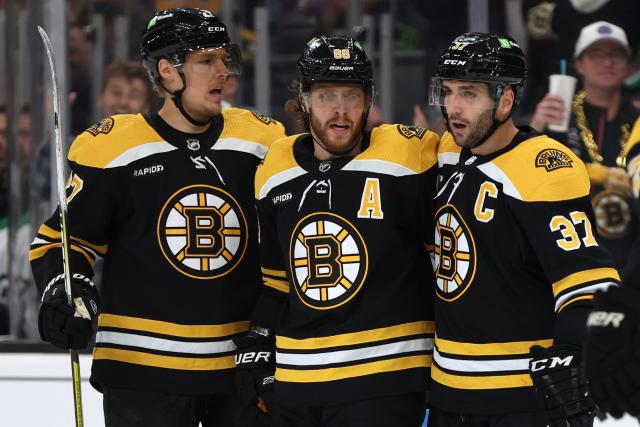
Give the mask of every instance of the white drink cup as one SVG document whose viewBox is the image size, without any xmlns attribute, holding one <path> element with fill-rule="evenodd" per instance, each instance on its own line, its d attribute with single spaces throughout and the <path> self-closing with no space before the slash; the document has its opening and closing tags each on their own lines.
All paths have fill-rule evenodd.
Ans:
<svg viewBox="0 0 640 427">
<path fill-rule="evenodd" d="M 570 119 L 573 101 L 577 80 L 574 76 L 559 74 L 552 74 L 549 78 L 549 93 L 555 94 L 563 98 L 565 104 L 564 119 L 562 123 L 558 125 L 556 124 L 548 124 L 548 129 L 555 132 L 567 132 Z"/>
</svg>

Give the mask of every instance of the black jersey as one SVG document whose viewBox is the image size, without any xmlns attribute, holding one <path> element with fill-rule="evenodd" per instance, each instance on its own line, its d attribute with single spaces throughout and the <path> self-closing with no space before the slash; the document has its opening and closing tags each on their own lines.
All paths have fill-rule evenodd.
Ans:
<svg viewBox="0 0 640 427">
<path fill-rule="evenodd" d="M 259 290 L 260 277 L 253 184 L 256 169 L 273 140 L 285 136 L 282 125 L 268 118 L 241 109 L 227 109 L 216 117 L 208 130 L 201 134 L 184 134 L 172 128 L 157 115 L 117 115 L 103 120 L 80 135 L 73 143 L 68 156 L 71 173 L 67 187 L 72 271 L 91 277 L 95 258 L 105 257 L 101 293 L 101 304 L 91 380 L 95 385 L 184 394 L 224 393 L 233 391 L 234 346 L 231 338 L 247 331 L 251 312 Z M 62 272 L 59 218 L 57 211 L 40 229 L 31 247 L 30 258 L 36 281 L 41 290 L 51 278 Z"/>
<path fill-rule="evenodd" d="M 589 199 L 589 179 L 584 165 L 575 154 L 558 142 L 528 129 L 520 132 L 506 148 L 487 156 L 474 156 L 467 150 L 460 150 L 448 132 L 442 138 L 438 154 L 440 167 L 439 188 L 437 196 L 434 261 L 436 280 L 436 336 L 433 360 L 431 404 L 446 411 L 470 414 L 495 414 L 509 412 L 530 412 L 538 409 L 528 369 L 530 346 L 537 345 L 547 347 L 553 344 L 556 329 L 572 308 L 590 304 L 594 292 L 620 280 L 609 253 L 597 243 L 592 226 L 594 218 Z"/>
<path fill-rule="evenodd" d="M 260 228 L 260 251 L 265 293 L 281 299 L 284 308 L 276 325 L 276 396 L 283 401 L 294 405 L 313 406 L 346 403 L 366 398 L 425 390 L 432 351 L 433 325 L 432 321 L 433 276 L 425 244 L 431 247 L 437 136 L 426 130 L 398 125 L 382 125 L 364 137 L 362 152 L 355 156 L 319 162 L 313 155 L 313 143 L 309 134 L 286 138 L 275 142 L 256 175 L 256 197 L 258 201 Z"/>
<path fill-rule="evenodd" d="M 630 249 L 637 239 L 640 244 L 640 223 L 637 210 L 632 197 L 616 189 L 608 188 L 604 184 L 607 174 L 605 167 L 618 167 L 617 161 L 621 154 L 629 135 L 629 131 L 638 114 L 628 98 L 623 97 L 618 114 L 611 121 L 607 117 L 607 109 L 583 102 L 584 122 L 578 120 L 575 107 L 572 111 L 569 127 L 567 134 L 549 133 L 551 137 L 562 142 L 581 158 L 587 167 L 591 182 L 591 201 L 596 220 L 593 225 L 597 231 L 599 242 L 611 252 L 617 267 L 622 273 L 629 259 Z M 586 142 L 589 138 L 581 126 L 590 131 L 599 154 L 602 158 L 601 163 L 592 159 Z"/>
</svg>

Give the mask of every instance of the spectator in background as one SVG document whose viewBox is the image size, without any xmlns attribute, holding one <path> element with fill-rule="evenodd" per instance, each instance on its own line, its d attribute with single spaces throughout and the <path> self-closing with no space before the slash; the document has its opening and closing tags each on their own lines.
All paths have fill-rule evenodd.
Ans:
<svg viewBox="0 0 640 427">
<path fill-rule="evenodd" d="M 91 67 L 94 44 L 94 34 L 89 27 L 84 27 L 78 24 L 72 24 L 68 31 L 68 58 L 71 75 L 70 91 L 72 94 L 70 97 L 73 101 L 70 108 L 71 112 L 71 135 L 77 135 L 86 129 L 93 122 L 92 118 L 91 71 Z"/>
<path fill-rule="evenodd" d="M 97 105 L 102 111 L 104 116 L 111 116 L 117 114 L 124 114 L 147 113 L 151 111 L 152 97 L 154 96 L 152 88 L 146 72 L 141 63 L 134 61 L 114 61 L 106 69 L 101 88 L 101 93 Z"/>
<path fill-rule="evenodd" d="M 640 12 L 640 2 L 619 0 L 554 0 L 522 0 L 523 15 L 527 22 L 527 56 L 530 67 L 527 85 L 528 89 L 523 99 L 523 109 L 530 115 L 535 109 L 537 101 L 543 97 L 548 88 L 548 75 L 560 72 L 560 60 L 572 58 L 574 46 L 581 29 L 591 23 L 600 20 L 610 22 L 623 28 L 627 33 L 629 45 L 632 53 L 637 52 L 640 43 L 640 32 L 635 30 Z"/>
<path fill-rule="evenodd" d="M 581 78 L 583 89 L 575 94 L 568 133 L 547 133 L 552 137 L 568 146 L 586 163 L 592 187 L 591 194 L 600 240 L 612 253 L 619 271 L 623 273 L 629 257 L 629 249 L 639 234 L 639 228 L 636 210 L 631 198 L 630 185 L 624 169 L 624 149 L 632 126 L 638 114 L 622 89 L 623 82 L 629 71 L 631 52 L 625 31 L 621 28 L 608 22 L 600 21 L 583 27 L 574 49 L 575 67 Z M 548 93 L 537 106 L 530 126 L 543 133 L 549 124 L 560 124 L 563 119 L 564 102 L 557 96 Z"/>
<path fill-rule="evenodd" d="M 228 108 L 237 107 L 239 104 L 239 98 L 240 80 L 239 76 L 233 75 L 228 77 L 225 86 L 222 92 L 222 105 L 223 109 Z"/>
</svg>

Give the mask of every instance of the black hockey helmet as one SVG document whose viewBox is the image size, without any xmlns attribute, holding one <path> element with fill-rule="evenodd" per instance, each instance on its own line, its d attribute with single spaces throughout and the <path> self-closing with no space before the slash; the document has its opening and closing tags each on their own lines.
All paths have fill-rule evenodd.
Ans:
<svg viewBox="0 0 640 427">
<path fill-rule="evenodd" d="M 373 67 L 362 46 L 359 42 L 348 36 L 323 36 L 311 39 L 305 47 L 304 51 L 297 64 L 302 77 L 301 91 L 305 92 L 309 91 L 311 84 L 317 82 L 356 83 L 362 84 L 366 95 L 372 98 L 374 94 Z"/>
<path fill-rule="evenodd" d="M 226 53 L 225 63 L 229 75 L 240 74 L 242 61 L 241 52 L 236 44 L 231 43 L 225 24 L 212 13 L 206 10 L 194 8 L 174 8 L 157 12 L 149 21 L 141 37 L 139 51 L 152 83 L 164 89 L 173 96 L 174 101 L 184 116 L 194 124 L 199 125 L 205 124 L 196 121 L 187 114 L 182 105 L 181 94 L 187 84 L 182 69 L 187 52 L 215 48 L 223 48 Z M 179 72 L 183 82 L 183 90 L 171 92 L 163 86 L 158 71 L 158 61 L 163 58 L 168 59 Z"/>
<path fill-rule="evenodd" d="M 439 60 L 436 74 L 431 83 L 430 104 L 435 105 L 441 105 L 441 81 L 447 79 L 484 82 L 489 84 L 491 94 L 496 104 L 507 86 L 511 86 L 515 92 L 514 108 L 519 104 L 525 84 L 527 73 L 527 68 L 525 56 L 519 45 L 510 37 L 506 35 L 495 35 L 475 32 L 462 34 L 454 40 Z"/>
<path fill-rule="evenodd" d="M 140 44 L 140 54 L 154 84 L 158 78 L 157 69 L 157 61 L 162 58 L 168 58 L 177 66 L 183 64 L 186 52 L 213 47 L 224 47 L 229 55 L 227 59 L 227 66 L 230 74 L 240 74 L 241 54 L 237 45 L 231 43 L 225 24 L 209 11 L 195 8 L 175 8 L 157 12 L 149 21 L 143 33 Z"/>
</svg>

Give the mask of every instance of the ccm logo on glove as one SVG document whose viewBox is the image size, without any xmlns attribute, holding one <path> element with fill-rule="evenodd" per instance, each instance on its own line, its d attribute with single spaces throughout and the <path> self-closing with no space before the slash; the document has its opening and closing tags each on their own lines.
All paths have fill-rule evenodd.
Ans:
<svg viewBox="0 0 640 427">
<path fill-rule="evenodd" d="M 547 359 L 542 359 L 534 361 L 531 364 L 530 371 L 533 372 L 539 371 L 545 369 L 550 369 L 554 368 L 558 366 L 570 366 L 574 356 L 568 356 L 563 358 L 561 357 L 554 357 Z"/>
</svg>

